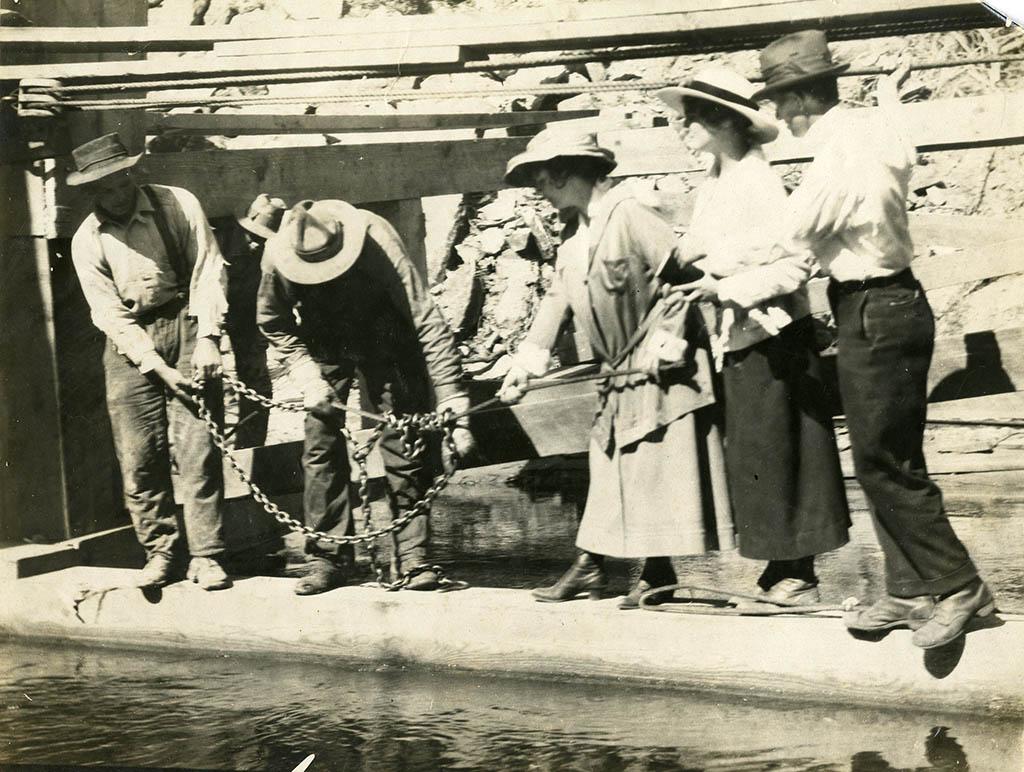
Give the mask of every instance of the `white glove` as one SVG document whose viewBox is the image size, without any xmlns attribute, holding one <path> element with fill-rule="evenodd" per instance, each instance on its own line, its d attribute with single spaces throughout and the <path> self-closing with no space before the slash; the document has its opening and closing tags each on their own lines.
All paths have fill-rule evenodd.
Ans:
<svg viewBox="0 0 1024 772">
<path fill-rule="evenodd" d="M 530 379 L 530 374 L 525 368 L 518 364 L 513 364 L 505 377 L 497 395 L 501 401 L 507 404 L 513 404 L 519 402 L 522 398 L 525 392 L 526 387 Z"/>
</svg>

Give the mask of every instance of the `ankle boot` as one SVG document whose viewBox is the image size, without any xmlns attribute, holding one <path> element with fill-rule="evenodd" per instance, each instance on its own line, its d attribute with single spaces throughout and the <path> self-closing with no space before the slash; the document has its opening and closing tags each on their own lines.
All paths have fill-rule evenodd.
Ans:
<svg viewBox="0 0 1024 772">
<path fill-rule="evenodd" d="M 600 599 L 607 585 L 607 577 L 603 567 L 603 557 L 586 552 L 582 552 L 573 564 L 553 586 L 534 589 L 531 594 L 540 602 L 561 602 L 574 599 L 581 592 L 587 591 L 591 599 Z"/>
<path fill-rule="evenodd" d="M 641 576 L 637 583 L 620 602 L 618 607 L 623 610 L 632 610 L 640 607 L 640 599 L 643 594 L 653 588 L 677 584 L 677 578 L 669 558 L 665 557 L 646 558 Z M 671 599 L 674 591 L 667 590 L 653 595 L 648 599 L 648 605 L 658 605 Z"/>
</svg>

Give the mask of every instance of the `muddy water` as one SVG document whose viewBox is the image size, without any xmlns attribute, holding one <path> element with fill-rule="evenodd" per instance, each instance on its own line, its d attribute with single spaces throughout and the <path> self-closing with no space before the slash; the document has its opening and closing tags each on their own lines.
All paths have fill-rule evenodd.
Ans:
<svg viewBox="0 0 1024 772">
<path fill-rule="evenodd" d="M 309 753 L 317 754 L 311 770 L 475 770 L 749 770 L 850 770 L 854 772 L 897 770 L 1021 770 L 1021 723 L 958 716 L 730 700 L 713 695 L 573 683 L 530 682 L 443 673 L 349 670 L 329 664 L 276 662 L 221 656 L 149 655 L 20 646 L 0 648 L 0 764 L 123 765 L 151 767 L 290 770 Z"/>
</svg>

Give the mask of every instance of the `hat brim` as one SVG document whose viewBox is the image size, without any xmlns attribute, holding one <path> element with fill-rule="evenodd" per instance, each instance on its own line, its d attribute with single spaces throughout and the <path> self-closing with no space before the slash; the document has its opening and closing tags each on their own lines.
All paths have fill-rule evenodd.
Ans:
<svg viewBox="0 0 1024 772">
<path fill-rule="evenodd" d="M 264 252 L 264 262 L 286 279 L 296 284 L 311 285 L 325 283 L 341 276 L 353 266 L 362 252 L 368 227 L 367 218 L 361 211 L 346 202 L 338 200 L 317 201 L 315 205 L 321 211 L 326 209 L 342 226 L 342 245 L 334 255 L 316 262 L 305 261 L 295 252 L 284 236 L 288 213 L 286 214 L 280 230 L 268 239 Z"/>
<path fill-rule="evenodd" d="M 605 166 L 602 174 L 606 175 L 616 168 L 618 162 L 602 153 L 596 153 L 544 151 L 540 152 L 527 150 L 508 161 L 506 173 L 504 179 L 507 184 L 514 187 L 528 187 L 532 184 L 529 174 L 530 169 L 550 161 L 556 158 L 588 158 L 603 161 Z"/>
<path fill-rule="evenodd" d="M 849 69 L 851 63 L 839 63 L 818 72 L 789 76 L 764 87 L 753 94 L 752 99 L 757 100 L 769 97 L 774 93 L 808 81 L 823 77 L 834 76 Z"/>
<path fill-rule="evenodd" d="M 237 223 L 244 229 L 250 233 L 268 240 L 275 236 L 275 231 L 248 218 L 248 217 L 237 217 Z"/>
<path fill-rule="evenodd" d="M 93 182 L 115 173 L 132 167 L 137 164 L 144 154 L 130 155 L 112 162 L 105 162 L 84 172 L 76 171 L 69 172 L 66 178 L 66 183 L 70 186 L 77 186 Z"/>
<path fill-rule="evenodd" d="M 753 132 L 760 142 L 765 143 L 773 141 L 779 134 L 779 126 L 767 116 L 758 110 L 752 109 L 728 100 L 720 98 L 699 90 L 681 86 L 660 89 L 654 94 L 667 105 L 679 113 L 684 115 L 683 98 L 689 97 L 711 102 L 729 109 L 751 121 Z"/>
</svg>

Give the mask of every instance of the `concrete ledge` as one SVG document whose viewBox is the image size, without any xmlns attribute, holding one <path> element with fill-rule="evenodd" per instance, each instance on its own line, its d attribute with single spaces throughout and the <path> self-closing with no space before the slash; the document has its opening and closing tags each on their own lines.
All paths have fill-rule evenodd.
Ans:
<svg viewBox="0 0 1024 772">
<path fill-rule="evenodd" d="M 148 598 L 131 586 L 135 571 L 80 567 L 9 583 L 0 594 L 0 635 L 146 648 L 211 650 L 295 658 L 302 655 L 360 662 L 403 664 L 523 675 L 654 682 L 675 687 L 726 691 L 743 695 L 794 697 L 838 703 L 901 706 L 993 715 L 1024 715 L 1024 617 L 1007 617 L 1004 625 L 975 630 L 949 651 L 925 653 L 911 645 L 908 631 L 896 631 L 875 644 L 853 639 L 836 618 L 746 618 L 617 611 L 614 599 L 548 605 L 535 603 L 526 591 L 476 588 L 450 593 L 391 593 L 353 586 L 310 598 L 295 597 L 291 580 L 263 577 L 240 579 L 232 590 L 210 594 L 182 582 Z M 83 588 L 110 589 L 105 593 L 83 593 Z"/>
</svg>

